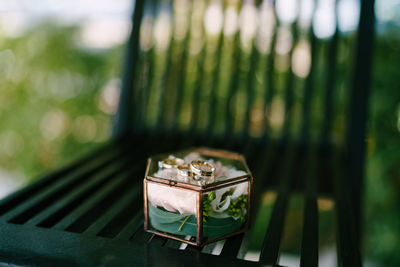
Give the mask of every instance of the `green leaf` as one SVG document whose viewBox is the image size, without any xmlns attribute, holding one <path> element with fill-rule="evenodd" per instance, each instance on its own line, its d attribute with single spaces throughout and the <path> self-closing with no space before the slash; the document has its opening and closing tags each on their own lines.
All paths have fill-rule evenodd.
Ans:
<svg viewBox="0 0 400 267">
<path fill-rule="evenodd" d="M 149 207 L 149 214 L 156 220 L 160 223 L 171 223 L 176 222 L 180 220 L 182 220 L 190 214 L 182 214 L 165 211 L 155 207 L 154 206 L 150 204 Z"/>
<path fill-rule="evenodd" d="M 197 219 L 194 215 L 187 218 L 189 214 L 182 214 L 165 211 L 155 207 L 149 204 L 149 212 L 150 224 L 156 229 L 160 231 L 165 232 L 172 234 L 196 236 L 197 230 Z M 231 218 L 218 218 L 208 217 L 206 222 L 203 223 L 203 233 L 204 237 L 216 237 L 231 233 L 237 230 L 242 226 L 244 222 Z"/>
<path fill-rule="evenodd" d="M 209 237 L 213 237 L 220 236 L 231 233 L 238 230 L 244 224 L 240 220 L 236 220 L 231 217 L 227 218 L 218 218 L 208 217 L 207 221 L 203 225 L 203 232 L 204 236 Z"/>
</svg>

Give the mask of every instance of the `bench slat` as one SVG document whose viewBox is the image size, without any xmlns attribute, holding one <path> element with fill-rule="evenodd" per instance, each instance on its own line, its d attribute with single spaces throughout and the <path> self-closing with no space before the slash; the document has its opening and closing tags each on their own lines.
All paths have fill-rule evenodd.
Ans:
<svg viewBox="0 0 400 267">
<path fill-rule="evenodd" d="M 115 239 L 124 240 L 128 240 L 138 231 L 140 227 L 143 227 L 143 219 L 144 215 L 142 210 L 139 210 L 134 216 L 123 228 L 115 237 Z M 103 236 L 103 233 L 99 233 L 100 236 Z"/>
<path fill-rule="evenodd" d="M 143 208 L 142 201 L 143 197 L 141 193 L 137 197 L 133 198 L 133 201 L 129 203 L 124 207 L 119 209 L 119 213 L 110 221 L 101 230 L 97 235 L 99 236 L 113 238 L 118 234 L 120 234 L 123 231 L 132 224 L 132 221 L 136 219 L 136 227 L 138 226 L 139 222 L 136 218 L 139 216 L 143 216 L 142 211 L 142 206 Z M 126 238 L 127 241 L 130 238 Z"/>
<path fill-rule="evenodd" d="M 67 231 L 80 232 L 86 231 L 86 229 L 92 225 L 102 214 L 112 207 L 112 203 L 119 200 L 125 193 L 133 189 L 135 185 L 138 189 L 137 190 L 141 189 L 141 186 L 137 184 L 137 179 L 131 179 L 132 175 L 136 173 L 138 176 L 140 172 L 136 169 L 133 171 L 127 172 L 122 175 L 121 183 L 117 185 L 114 189 L 110 191 L 106 194 L 100 197 L 100 199 L 94 203 L 92 203 L 93 205 L 89 207 L 87 211 L 79 217 L 70 225 L 66 229 Z"/>
<path fill-rule="evenodd" d="M 162 247 L 160 246 L 164 246 L 167 241 L 167 238 L 161 236 L 155 235 L 151 235 L 153 236 L 149 239 L 148 243 L 157 244 L 155 245 Z"/>
<path fill-rule="evenodd" d="M 119 158 L 120 154 L 112 154 L 97 158 L 95 161 L 83 166 L 56 183 L 54 185 L 43 190 L 34 195 L 28 200 L 2 216 L 0 220 L 9 221 L 19 224 L 25 223 L 28 220 L 33 216 L 62 196 L 73 190 L 85 181 L 90 176 L 99 171 Z"/>
<path fill-rule="evenodd" d="M 161 247 L 151 243 L 146 245 L 140 243 L 124 241 L 120 241 L 89 235 L 81 235 L 73 233 L 35 227 L 11 224 L 0 222 L 0 258 L 8 263 L 20 265 L 57 266 L 158 266 L 202 266 L 206 267 L 210 266 L 210 262 L 218 266 L 259 266 L 254 262 L 248 262 L 241 260 L 225 258 L 213 255 L 200 253 L 194 253 L 188 250 L 177 250 Z"/>
<path fill-rule="evenodd" d="M 339 259 L 344 266 L 362 266 L 361 257 L 355 235 L 354 216 L 352 212 L 352 207 L 349 196 L 349 192 L 347 191 L 348 185 L 344 179 L 342 167 L 345 164 L 338 161 L 344 159 L 335 154 L 336 172 L 334 176 L 335 208 L 337 220 L 337 242 Z"/>
<path fill-rule="evenodd" d="M 301 162 L 302 169 L 303 167 L 302 173 L 305 173 L 306 169 L 308 170 L 305 177 L 302 177 L 306 184 L 305 196 L 305 200 L 303 220 L 303 225 L 301 247 L 301 251 L 300 266 L 309 267 L 318 266 L 318 248 L 319 244 L 318 233 L 318 209 L 316 197 L 317 196 L 316 191 L 317 187 L 316 182 L 316 171 L 319 165 L 319 161 L 317 161 L 316 156 L 317 152 L 315 148 L 312 148 L 307 155 L 307 162 Z"/>
<path fill-rule="evenodd" d="M 53 228 L 63 230 L 67 228 L 71 224 L 86 212 L 87 212 L 99 201 L 107 194 L 115 189 L 119 185 L 123 182 L 123 178 L 127 177 L 127 172 L 122 172 L 115 177 L 100 190 L 91 196 L 90 196 L 82 203 L 78 206 L 72 212 L 68 214 L 53 226 Z"/>
<path fill-rule="evenodd" d="M 254 175 L 252 199 L 252 202 L 250 214 L 250 228 L 254 227 L 255 220 L 257 212 L 262 201 L 262 195 L 265 191 L 267 183 L 271 173 L 272 175 L 276 166 L 277 162 L 273 162 L 272 158 L 275 156 L 280 157 L 283 152 L 283 149 L 278 149 L 277 144 L 270 140 L 266 140 L 259 143 L 252 149 L 248 148 L 246 155 L 253 160 L 248 162 L 250 168 L 254 171 L 253 175 Z M 244 235 L 239 253 L 237 254 L 237 258 L 243 259 L 247 251 L 247 248 L 250 242 L 251 234 L 248 233 Z"/>
<path fill-rule="evenodd" d="M 318 266 L 318 212 L 317 203 L 315 197 L 307 196 L 305 202 L 305 210 L 303 218 L 303 227 L 301 253 L 300 266 Z"/>
<path fill-rule="evenodd" d="M 69 174 L 79 168 L 90 163 L 98 158 L 98 155 L 106 152 L 111 153 L 118 148 L 108 144 L 107 145 L 96 150 L 87 156 L 74 162 L 47 175 L 41 178 L 38 178 L 37 181 L 17 191 L 5 198 L 0 201 L 0 216 L 29 199 L 33 195 L 42 190 L 52 185 L 56 182 L 61 178 Z"/>
<path fill-rule="evenodd" d="M 136 243 L 143 244 L 149 243 L 149 242 L 152 238 L 154 235 L 154 234 L 144 231 L 143 224 L 143 222 L 138 229 L 136 233 L 130 238 L 130 241 L 132 241 Z"/>
<path fill-rule="evenodd" d="M 57 219 L 68 213 L 82 202 L 89 196 L 101 188 L 113 178 L 126 164 L 126 162 L 121 161 L 121 163 L 117 163 L 106 167 L 103 171 L 96 173 L 93 177 L 89 177 L 85 183 L 69 194 L 61 197 L 58 201 L 53 203 L 49 206 L 38 213 L 26 222 L 26 224 L 31 225 L 38 225 L 42 227 L 51 227 L 57 220 Z"/>
<path fill-rule="evenodd" d="M 286 211 L 288 199 L 289 195 L 288 192 L 280 192 L 277 197 L 277 199 L 273 209 L 271 217 L 265 237 L 260 256 L 260 264 L 273 264 L 277 263 L 279 254 L 281 240 Z"/>
<path fill-rule="evenodd" d="M 134 203 L 142 200 L 141 196 L 142 188 L 139 184 L 130 189 L 118 200 L 113 202 L 111 207 L 85 231 L 84 233 L 91 234 L 97 234 L 120 213 L 123 212 L 126 214 L 133 214 L 139 211 L 132 209 Z"/>
<path fill-rule="evenodd" d="M 163 245 L 170 248 L 179 249 L 182 243 L 182 242 L 176 240 L 170 239 L 168 239 L 166 243 Z"/>
<path fill-rule="evenodd" d="M 295 157 L 296 151 L 291 147 L 289 147 L 286 154 L 283 156 L 287 159 L 281 161 L 288 164 L 285 166 L 280 166 L 279 172 L 283 172 L 282 175 L 277 176 L 282 179 L 279 185 L 277 199 L 274 205 L 268 226 L 267 231 L 265 235 L 263 244 L 261 249 L 260 260 L 260 264 L 278 264 L 278 259 L 281 241 L 287 208 L 288 201 L 290 194 L 290 186 L 292 178 L 291 171 Z"/>
<path fill-rule="evenodd" d="M 222 251 L 220 255 L 227 257 L 229 257 L 236 258 L 243 240 L 244 236 L 243 232 L 242 234 L 236 235 L 231 237 L 227 239 L 223 247 Z"/>
</svg>

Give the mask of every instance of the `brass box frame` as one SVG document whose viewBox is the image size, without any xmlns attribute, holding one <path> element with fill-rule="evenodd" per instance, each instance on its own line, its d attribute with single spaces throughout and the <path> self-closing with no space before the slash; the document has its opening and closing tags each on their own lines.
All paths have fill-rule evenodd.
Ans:
<svg viewBox="0 0 400 267">
<path fill-rule="evenodd" d="M 247 174 L 245 175 L 214 183 L 203 185 L 202 186 L 179 182 L 173 180 L 154 177 L 149 174 L 150 168 L 152 161 L 151 156 L 148 160 L 144 181 L 144 230 L 157 235 L 169 238 L 195 246 L 204 246 L 244 232 L 249 229 L 251 218 L 251 207 L 252 197 L 253 177 L 242 154 L 237 153 L 224 150 L 220 150 L 208 148 L 194 148 L 189 150 L 206 156 L 217 157 L 221 157 L 241 161 L 245 168 Z M 148 199 L 147 196 L 147 183 L 163 184 L 183 190 L 193 191 L 197 193 L 196 209 L 197 215 L 197 227 L 196 242 L 177 237 L 154 229 L 150 229 L 149 224 Z M 236 231 L 216 238 L 209 241 L 204 242 L 203 235 L 203 204 L 202 206 L 203 195 L 211 191 L 241 183 L 245 182 L 249 182 L 248 191 L 248 196 L 246 220 L 246 224 Z"/>
</svg>

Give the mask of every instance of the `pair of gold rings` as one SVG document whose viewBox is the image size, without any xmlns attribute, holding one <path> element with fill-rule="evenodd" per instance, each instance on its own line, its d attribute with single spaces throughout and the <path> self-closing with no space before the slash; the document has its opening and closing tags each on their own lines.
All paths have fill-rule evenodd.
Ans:
<svg viewBox="0 0 400 267">
<path fill-rule="evenodd" d="M 210 163 L 206 161 L 202 160 L 194 160 L 189 164 L 185 164 L 184 160 L 179 158 L 167 158 L 159 162 L 159 167 L 167 169 L 176 168 L 179 175 L 186 177 L 193 177 L 194 180 L 198 180 L 202 178 L 208 178 L 213 176 L 215 171 L 215 167 Z"/>
<path fill-rule="evenodd" d="M 173 157 L 175 158 L 168 158 L 164 159 L 161 161 L 159 161 L 159 167 L 165 169 L 177 168 L 179 166 L 185 164 L 184 160 L 179 158 Z"/>
</svg>

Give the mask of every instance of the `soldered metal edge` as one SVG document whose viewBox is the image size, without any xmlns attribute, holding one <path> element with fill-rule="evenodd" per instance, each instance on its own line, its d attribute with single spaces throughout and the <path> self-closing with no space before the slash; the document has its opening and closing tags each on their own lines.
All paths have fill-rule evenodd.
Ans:
<svg viewBox="0 0 400 267">
<path fill-rule="evenodd" d="M 182 188 L 186 188 L 191 189 L 197 191 L 202 191 L 205 189 L 211 189 L 216 187 L 221 184 L 225 185 L 230 183 L 244 178 L 250 176 L 252 177 L 252 174 L 248 167 L 247 163 L 243 155 L 239 153 L 223 150 L 214 149 L 210 148 L 203 147 L 197 148 L 194 147 L 174 152 L 177 153 L 183 151 L 195 151 L 207 155 L 212 156 L 229 158 L 241 161 L 244 166 L 247 173 L 245 175 L 221 181 L 203 185 L 197 185 L 176 181 L 171 179 L 161 178 L 155 177 L 149 174 L 150 168 L 152 162 L 152 158 L 162 155 L 166 155 L 169 153 L 163 153 L 157 154 L 151 157 L 149 157 L 147 167 L 146 166 L 145 178 L 149 180 Z"/>
<path fill-rule="evenodd" d="M 251 211 L 250 213 L 253 182 L 253 177 L 248 167 L 243 155 L 234 153 L 241 158 L 237 158 L 243 162 L 248 173 L 246 175 L 215 183 L 204 186 L 198 186 L 174 181 L 167 179 L 153 177 L 148 175 L 149 170 L 152 158 L 149 158 L 144 181 L 144 216 L 145 214 L 144 230 L 151 233 L 192 245 L 200 247 L 216 242 L 247 231 L 250 227 L 251 217 Z M 198 226 L 196 236 L 196 242 L 192 242 L 188 240 L 176 237 L 172 235 L 154 230 L 149 228 L 147 189 L 147 182 L 158 184 L 161 184 L 179 188 L 184 190 L 197 192 L 197 201 L 196 206 L 198 214 L 197 221 Z M 247 217 L 245 225 L 236 231 L 211 240 L 203 242 L 203 217 L 201 201 L 204 193 L 221 188 L 238 184 L 244 182 L 249 182 L 248 190 Z M 227 153 L 233 153 L 232 151 Z"/>
<path fill-rule="evenodd" d="M 239 234 L 244 233 L 248 230 L 247 224 L 240 229 L 234 232 L 221 236 L 217 238 L 200 243 L 195 242 L 174 236 L 167 233 L 160 232 L 156 230 L 149 229 L 145 229 L 145 231 L 156 235 L 168 238 L 185 243 L 191 245 L 197 246 L 199 247 L 203 247 L 209 244 L 217 242 Z"/>
</svg>

